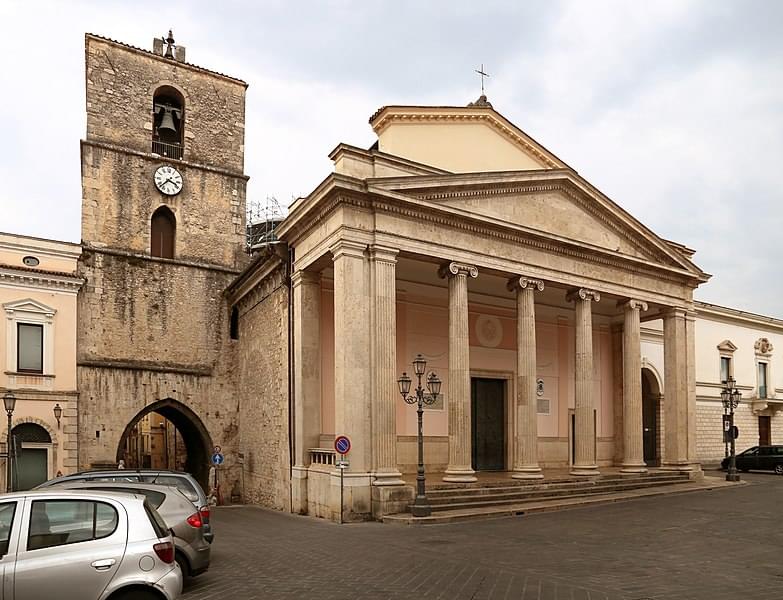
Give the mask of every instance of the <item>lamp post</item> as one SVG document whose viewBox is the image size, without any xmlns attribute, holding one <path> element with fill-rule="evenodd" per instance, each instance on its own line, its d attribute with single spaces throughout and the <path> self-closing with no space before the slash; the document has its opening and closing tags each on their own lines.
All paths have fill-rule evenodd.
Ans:
<svg viewBox="0 0 783 600">
<path fill-rule="evenodd" d="M 425 477 L 423 453 L 423 405 L 430 405 L 435 402 L 440 392 L 442 382 L 434 373 L 430 374 L 426 381 L 426 386 L 430 394 L 426 394 L 421 382 L 426 369 L 426 361 L 420 353 L 413 362 L 415 375 L 417 376 L 417 387 L 414 391 L 414 395 L 409 396 L 412 381 L 405 371 L 398 380 L 399 391 L 407 404 L 417 404 L 418 430 L 417 444 L 418 448 L 417 491 L 411 512 L 414 517 L 428 517 L 431 513 L 431 507 L 425 493 Z"/>
<path fill-rule="evenodd" d="M 16 397 L 11 391 L 7 391 L 3 397 L 3 402 L 5 410 L 7 414 L 7 441 L 6 464 L 6 492 L 10 492 L 13 491 L 12 479 L 12 436 L 11 432 L 12 424 L 12 417 L 15 407 L 16 401 Z"/>
<path fill-rule="evenodd" d="M 734 411 L 739 404 L 740 400 L 741 394 L 735 384 L 734 378 L 730 376 L 721 392 L 721 397 L 724 408 L 728 413 L 729 422 L 728 435 L 730 442 L 730 455 L 729 464 L 726 476 L 726 481 L 736 482 L 741 480 L 737 470 L 736 465 L 735 444 Z"/>
<path fill-rule="evenodd" d="M 57 422 L 58 429 L 60 429 L 60 424 L 63 411 L 62 407 L 57 402 L 53 408 L 53 412 Z"/>
</svg>

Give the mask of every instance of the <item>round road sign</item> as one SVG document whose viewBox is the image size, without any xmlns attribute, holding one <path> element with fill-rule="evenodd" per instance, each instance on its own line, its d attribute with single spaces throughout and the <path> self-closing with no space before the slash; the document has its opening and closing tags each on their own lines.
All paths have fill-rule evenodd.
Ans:
<svg viewBox="0 0 783 600">
<path fill-rule="evenodd" d="M 351 447 L 351 443 L 348 437 L 343 435 L 341 435 L 336 438 L 334 443 L 334 447 L 337 453 L 344 455 L 350 451 Z"/>
<path fill-rule="evenodd" d="M 217 466 L 221 465 L 224 461 L 224 455 L 218 452 L 216 452 L 211 456 L 211 460 L 213 464 Z"/>
</svg>

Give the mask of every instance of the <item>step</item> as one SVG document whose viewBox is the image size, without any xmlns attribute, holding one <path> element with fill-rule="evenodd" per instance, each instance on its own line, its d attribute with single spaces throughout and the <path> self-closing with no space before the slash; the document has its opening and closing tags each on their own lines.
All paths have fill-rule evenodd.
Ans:
<svg viewBox="0 0 783 600">
<path fill-rule="evenodd" d="M 593 484 L 599 482 L 645 480 L 663 478 L 689 479 L 687 473 L 681 473 L 673 471 L 655 471 L 642 474 L 613 474 L 590 477 L 567 476 L 551 479 L 537 479 L 529 480 L 508 478 L 500 480 L 488 480 L 469 483 L 451 483 L 439 481 L 431 481 L 427 483 L 427 491 L 443 491 L 463 489 L 483 489 L 489 487 L 522 487 L 546 485 L 575 484 L 584 485 Z"/>
<path fill-rule="evenodd" d="M 525 497 L 499 498 L 490 498 L 478 500 L 470 499 L 456 499 L 447 503 L 431 503 L 433 511 L 443 511 L 455 509 L 510 505 L 528 502 L 593 496 L 654 488 L 666 485 L 682 485 L 687 482 L 680 482 L 675 484 L 662 484 L 652 483 L 645 486 L 611 486 L 604 488 L 596 488 L 592 489 L 563 491 L 552 493 L 542 493 Z"/>
<path fill-rule="evenodd" d="M 625 484 L 608 484 L 601 486 L 561 489 L 546 489 L 527 491 L 514 491 L 506 489 L 498 493 L 477 495 L 463 494 L 455 494 L 447 496 L 434 496 L 427 494 L 433 508 L 443 506 L 447 507 L 456 504 L 471 504 L 480 505 L 497 504 L 534 499 L 542 497 L 575 496 L 589 494 L 607 493 L 682 483 L 688 480 L 675 480 L 673 481 L 661 481 L 637 482 Z"/>
<path fill-rule="evenodd" d="M 729 488 L 748 484 L 744 481 L 738 482 L 726 482 L 723 478 L 706 477 L 700 481 L 692 481 L 605 494 L 567 498 L 562 498 L 510 504 L 498 507 L 459 509 L 435 512 L 429 517 L 417 518 L 408 513 L 402 513 L 384 516 L 382 522 L 392 524 L 417 525 L 454 523 L 458 522 L 528 515 L 537 513 L 578 508 L 649 497 Z"/>
</svg>

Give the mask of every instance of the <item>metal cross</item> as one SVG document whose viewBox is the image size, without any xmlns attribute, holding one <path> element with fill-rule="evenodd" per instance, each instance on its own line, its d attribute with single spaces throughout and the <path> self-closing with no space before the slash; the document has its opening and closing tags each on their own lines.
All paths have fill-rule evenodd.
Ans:
<svg viewBox="0 0 783 600">
<path fill-rule="evenodd" d="M 480 69 L 474 71 L 477 73 L 481 76 L 481 92 L 483 96 L 484 94 L 484 77 L 490 78 L 489 77 L 491 76 L 485 72 L 484 71 L 484 67 L 482 62 Z"/>
</svg>

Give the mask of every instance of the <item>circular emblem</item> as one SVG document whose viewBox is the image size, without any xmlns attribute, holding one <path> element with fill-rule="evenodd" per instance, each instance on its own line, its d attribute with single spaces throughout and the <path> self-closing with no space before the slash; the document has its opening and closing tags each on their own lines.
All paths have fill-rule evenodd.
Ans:
<svg viewBox="0 0 783 600">
<path fill-rule="evenodd" d="M 479 342 L 482 346 L 492 348 L 496 347 L 501 343 L 503 335 L 503 329 L 501 321 L 497 316 L 491 315 L 479 315 L 476 322 L 476 335 Z"/>
<path fill-rule="evenodd" d="M 22 259 L 24 265 L 30 267 L 35 267 L 39 265 L 40 263 L 39 259 L 33 256 L 26 256 Z"/>
</svg>

